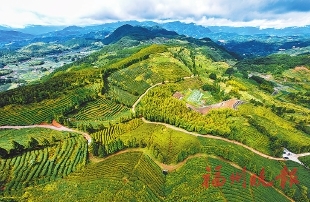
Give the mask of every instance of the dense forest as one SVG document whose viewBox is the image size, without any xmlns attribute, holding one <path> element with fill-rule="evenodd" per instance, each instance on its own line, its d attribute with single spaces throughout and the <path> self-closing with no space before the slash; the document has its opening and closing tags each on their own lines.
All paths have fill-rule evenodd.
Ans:
<svg viewBox="0 0 310 202">
<path fill-rule="evenodd" d="M 241 71 L 253 71 L 263 73 L 270 73 L 276 76 L 278 76 L 282 74 L 285 70 L 297 67 L 298 66 L 304 66 L 308 68 L 310 67 L 310 59 L 307 55 L 293 56 L 282 54 L 275 54 L 268 56 L 264 57 L 260 57 L 252 59 L 246 59 L 239 62 L 234 66 L 237 68 Z"/>
</svg>

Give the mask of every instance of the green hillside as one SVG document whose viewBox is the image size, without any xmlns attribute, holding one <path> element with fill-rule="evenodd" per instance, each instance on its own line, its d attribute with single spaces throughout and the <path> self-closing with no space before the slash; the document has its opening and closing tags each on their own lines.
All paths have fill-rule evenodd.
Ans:
<svg viewBox="0 0 310 202">
<path fill-rule="evenodd" d="M 161 201 L 161 199 L 164 195 L 164 176 L 158 166 L 151 161 L 152 160 L 140 152 L 134 152 L 132 153 L 126 153 L 118 155 L 112 158 L 109 158 L 104 161 L 89 165 L 84 169 L 73 174 L 61 180 L 51 183 L 46 186 L 40 186 L 33 188 L 27 189 L 23 195 L 21 200 L 52 201 L 61 199 L 63 201 L 124 201 L 136 200 L 149 201 Z"/>
<path fill-rule="evenodd" d="M 231 183 L 230 175 L 237 173 L 242 173 L 242 169 L 239 169 L 220 159 L 209 157 L 204 158 L 200 157 L 189 160 L 184 167 L 168 176 L 167 179 L 167 201 L 239 201 L 290 201 L 286 197 L 273 188 L 260 186 L 256 187 L 249 184 L 250 180 L 250 174 L 246 173 L 240 182 Z M 221 175 L 225 179 L 223 185 L 215 188 L 212 184 L 212 180 L 210 180 L 210 186 L 207 188 L 201 185 L 205 182 L 201 177 L 207 173 L 206 167 L 210 167 L 214 170 L 218 166 L 222 166 Z"/>
<path fill-rule="evenodd" d="M 169 37 L 159 35 L 144 37 L 137 36 L 137 30 L 133 29 L 135 33 L 115 33 L 112 40 L 99 51 L 84 58 L 63 66 L 35 83 L 0 93 L 0 201 L 181 201 L 310 201 L 310 172 L 308 168 L 283 157 L 284 147 L 295 154 L 310 153 L 310 136 L 309 80 L 307 76 L 309 72 L 308 55 L 296 56 L 276 55 L 238 61 L 228 52 L 207 38 L 199 40 L 167 33 Z M 220 186 L 214 186 L 215 168 L 220 165 L 227 184 Z M 231 174 L 244 172 L 243 180 L 249 184 L 244 188 L 242 182 L 231 183 Z M 209 188 L 203 187 L 204 175 L 209 174 L 205 167 L 211 167 Z M 295 176 L 279 176 L 288 167 L 291 174 L 297 171 L 298 182 L 292 180 Z M 298 159 L 307 166 L 309 162 L 307 155 Z"/>
<path fill-rule="evenodd" d="M 0 135 L 1 139 L 0 146 L 1 153 L 0 166 L 1 176 L 0 180 L 1 188 L 0 194 L 3 196 L 18 195 L 22 193 L 24 188 L 31 186 L 47 183 L 68 175 L 71 173 L 84 167 L 87 160 L 87 145 L 81 135 L 75 133 L 61 132 L 43 128 L 26 128 L 24 129 L 20 129 L 0 130 Z"/>
<path fill-rule="evenodd" d="M 159 167 L 153 163 L 151 159 L 140 152 L 128 152 L 126 153 L 117 155 L 95 164 L 88 165 L 85 169 L 80 172 L 76 172 L 65 178 L 52 183 L 46 186 L 41 185 L 34 188 L 28 188 L 20 199 L 30 201 L 35 200 L 39 201 L 54 200 L 61 198 L 65 201 L 83 201 L 92 200 L 115 201 L 129 200 L 148 201 L 172 201 L 197 200 L 212 201 L 216 200 L 223 201 L 225 200 L 236 201 L 244 200 L 249 201 L 262 201 L 271 200 L 290 201 L 277 190 L 273 188 L 257 187 L 251 187 L 248 183 L 244 189 L 241 183 L 230 184 L 229 179 L 229 175 L 243 171 L 222 160 L 212 157 L 205 158 L 199 157 L 189 160 L 183 168 L 164 177 Z M 212 185 L 208 188 L 201 186 L 206 166 L 215 167 L 222 164 L 223 168 L 222 173 L 227 180 L 224 186 L 220 188 L 213 188 Z M 247 184 L 250 180 L 250 174 L 246 173 L 246 178 Z"/>
</svg>

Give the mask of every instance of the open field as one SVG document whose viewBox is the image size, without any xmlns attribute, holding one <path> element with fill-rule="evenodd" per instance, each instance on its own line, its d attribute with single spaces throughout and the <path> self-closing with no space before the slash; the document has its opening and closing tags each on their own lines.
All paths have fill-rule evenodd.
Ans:
<svg viewBox="0 0 310 202">
<path fill-rule="evenodd" d="M 191 109 L 200 113 L 204 115 L 208 113 L 210 110 L 215 109 L 223 109 L 227 108 L 232 109 L 236 109 L 238 105 L 242 104 L 242 102 L 241 100 L 231 99 L 226 101 L 225 101 L 215 104 L 207 106 L 201 107 L 196 107 L 189 104 L 186 104 L 187 107 L 191 108 Z"/>
</svg>

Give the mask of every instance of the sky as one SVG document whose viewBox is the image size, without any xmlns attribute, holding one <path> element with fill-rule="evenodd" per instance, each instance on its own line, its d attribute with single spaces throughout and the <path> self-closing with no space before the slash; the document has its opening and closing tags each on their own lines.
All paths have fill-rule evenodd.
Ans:
<svg viewBox="0 0 310 202">
<path fill-rule="evenodd" d="M 188 23 L 192 22 L 204 26 L 253 26 L 263 28 L 267 28 L 271 27 L 278 28 L 310 25 L 310 0 L 1 0 L 0 9 L 0 25 L 21 28 L 30 25 L 74 25 L 83 26 L 95 24 L 101 24 L 109 22 L 133 20 L 143 21 L 150 20 L 158 22 L 177 21 Z"/>
</svg>

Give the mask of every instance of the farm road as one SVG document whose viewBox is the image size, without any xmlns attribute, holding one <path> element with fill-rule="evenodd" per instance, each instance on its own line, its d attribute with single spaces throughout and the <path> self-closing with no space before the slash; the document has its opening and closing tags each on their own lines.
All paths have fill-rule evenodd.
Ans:
<svg viewBox="0 0 310 202">
<path fill-rule="evenodd" d="M 198 137 L 208 138 L 220 140 L 224 141 L 237 145 L 241 146 L 253 152 L 262 157 L 273 160 L 281 161 L 285 161 L 285 159 L 276 157 L 270 156 L 254 149 L 237 141 L 228 139 L 222 137 L 210 135 L 208 134 L 204 135 L 193 132 L 190 132 L 184 129 L 165 123 L 159 122 L 154 122 L 146 120 L 143 116 L 142 118 L 143 122 L 151 124 L 157 124 L 166 126 L 168 128 L 185 133 L 191 135 Z M 157 83 L 146 90 L 145 93 L 142 94 L 134 104 L 132 108 L 132 111 L 135 112 L 135 109 L 138 104 L 141 100 L 148 92 L 151 89 L 159 85 L 162 85 L 162 83 Z M 297 157 L 310 155 L 310 153 L 305 153 L 301 154 L 296 154 L 299 156 Z M 187 77 L 183 79 L 191 78 L 192 77 Z M 169 81 L 164 81 L 167 82 Z"/>
</svg>

